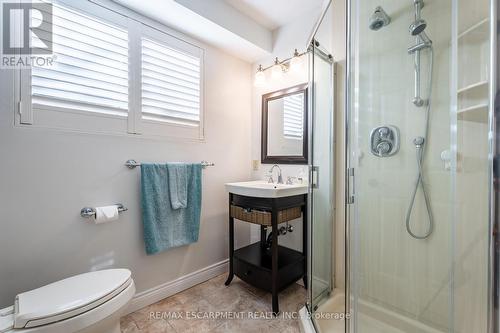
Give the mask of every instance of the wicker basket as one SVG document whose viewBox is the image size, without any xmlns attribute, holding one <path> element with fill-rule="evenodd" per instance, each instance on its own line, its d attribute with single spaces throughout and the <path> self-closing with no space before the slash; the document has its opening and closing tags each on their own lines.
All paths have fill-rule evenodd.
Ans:
<svg viewBox="0 0 500 333">
<path fill-rule="evenodd" d="M 271 226 L 271 212 L 266 211 L 254 210 L 248 210 L 243 208 L 239 206 L 231 205 L 231 210 L 230 214 L 233 218 L 244 221 L 260 225 Z M 283 223 L 295 219 L 299 218 L 301 215 L 301 207 L 295 207 L 294 208 L 290 208 L 278 212 L 278 223 Z"/>
</svg>

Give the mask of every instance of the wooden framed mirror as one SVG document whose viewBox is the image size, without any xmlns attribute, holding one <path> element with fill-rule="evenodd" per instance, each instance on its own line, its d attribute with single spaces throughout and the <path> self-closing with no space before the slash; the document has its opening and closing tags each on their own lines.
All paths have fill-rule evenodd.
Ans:
<svg viewBox="0 0 500 333">
<path fill-rule="evenodd" d="M 308 89 L 307 84 L 299 85 L 266 94 L 262 96 L 262 120 L 261 143 L 261 162 L 264 164 L 308 164 L 308 129 L 307 119 Z"/>
</svg>

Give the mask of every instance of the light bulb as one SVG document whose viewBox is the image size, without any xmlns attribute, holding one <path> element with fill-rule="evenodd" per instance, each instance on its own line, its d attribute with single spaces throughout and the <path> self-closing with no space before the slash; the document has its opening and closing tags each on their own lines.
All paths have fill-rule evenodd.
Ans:
<svg viewBox="0 0 500 333">
<path fill-rule="evenodd" d="M 274 65 L 271 70 L 271 77 L 274 79 L 280 79 L 282 76 L 283 72 L 281 66 L 277 65 Z"/>
<path fill-rule="evenodd" d="M 301 71 L 302 71 L 303 65 L 303 60 L 297 49 L 295 49 L 292 59 L 290 61 L 290 72 L 297 73 Z"/>
<path fill-rule="evenodd" d="M 278 57 L 277 59 L 276 57 L 274 66 L 271 69 L 271 76 L 273 80 L 281 79 L 283 74 L 283 69 L 280 63 L 279 62 Z"/>
<path fill-rule="evenodd" d="M 254 86 L 258 87 L 262 87 L 265 86 L 266 82 L 266 78 L 264 73 L 261 69 L 261 66 L 255 75 L 254 82 Z"/>
<path fill-rule="evenodd" d="M 300 72 L 303 68 L 303 61 L 302 57 L 298 56 L 294 56 L 290 61 L 290 72 L 296 73 Z"/>
</svg>

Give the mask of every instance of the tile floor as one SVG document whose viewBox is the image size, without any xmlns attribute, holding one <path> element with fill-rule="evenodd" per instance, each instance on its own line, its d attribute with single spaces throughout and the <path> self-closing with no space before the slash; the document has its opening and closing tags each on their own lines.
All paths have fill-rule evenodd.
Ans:
<svg viewBox="0 0 500 333">
<path fill-rule="evenodd" d="M 236 277 L 228 288 L 224 284 L 227 275 L 224 274 L 130 314 L 121 319 L 121 333 L 187 333 L 191 332 L 236 333 L 256 332 L 263 333 L 271 332 L 288 333 L 299 333 L 298 311 L 304 305 L 306 298 L 306 290 L 296 283 L 280 293 L 280 316 L 276 318 L 271 318 L 271 295 L 247 284 Z M 231 315 L 240 317 L 237 318 L 227 318 Z M 206 316 L 214 316 L 207 319 Z"/>
</svg>

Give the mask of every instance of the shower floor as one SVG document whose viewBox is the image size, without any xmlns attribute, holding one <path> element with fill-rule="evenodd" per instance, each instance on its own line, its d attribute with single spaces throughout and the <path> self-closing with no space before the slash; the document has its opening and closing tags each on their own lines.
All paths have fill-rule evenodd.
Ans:
<svg viewBox="0 0 500 333">
<path fill-rule="evenodd" d="M 405 332 L 390 326 L 382 322 L 368 316 L 364 315 L 360 315 L 359 330 L 359 331 L 363 332 L 372 333 L 405 333 Z"/>
<path fill-rule="evenodd" d="M 405 333 L 405 331 L 398 329 L 365 314 L 360 313 L 358 319 L 358 331 L 365 333 Z M 320 306 L 317 312 L 338 313 L 344 312 L 345 304 L 345 298 L 343 290 L 336 289 L 332 294 L 332 296 Z M 345 323 L 343 320 L 319 319 L 316 322 L 319 333 L 345 333 Z"/>
<path fill-rule="evenodd" d="M 319 313 L 323 312 L 328 313 L 342 313 L 345 311 L 344 292 L 338 289 L 335 289 L 328 300 L 327 300 L 318 308 L 317 312 Z M 319 333 L 343 333 L 345 330 L 345 320 L 317 319 L 316 321 L 316 325 L 319 330 Z"/>
</svg>

